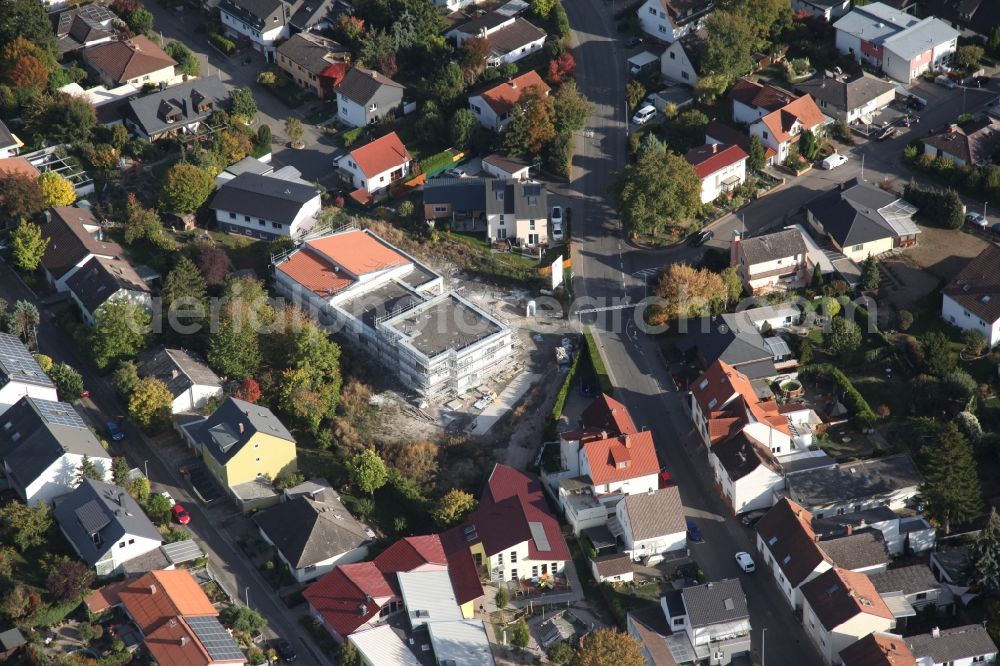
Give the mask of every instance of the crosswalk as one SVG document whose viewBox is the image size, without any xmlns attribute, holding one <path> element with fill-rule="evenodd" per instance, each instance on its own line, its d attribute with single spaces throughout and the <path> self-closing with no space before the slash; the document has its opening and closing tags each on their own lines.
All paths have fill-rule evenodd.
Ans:
<svg viewBox="0 0 1000 666">
<path fill-rule="evenodd" d="M 662 269 L 662 267 L 652 267 L 644 269 L 632 273 L 632 277 L 639 279 L 648 279 L 654 276 L 659 273 Z"/>
</svg>

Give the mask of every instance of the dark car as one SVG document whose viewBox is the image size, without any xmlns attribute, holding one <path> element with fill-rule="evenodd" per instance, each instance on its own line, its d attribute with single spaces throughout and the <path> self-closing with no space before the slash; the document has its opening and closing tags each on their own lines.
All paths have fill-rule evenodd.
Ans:
<svg viewBox="0 0 1000 666">
<path fill-rule="evenodd" d="M 697 524 L 692 520 L 686 520 L 686 527 L 688 536 L 692 541 L 697 543 L 703 541 L 703 537 Z"/>
<path fill-rule="evenodd" d="M 644 42 L 641 37 L 634 36 L 625 41 L 625 47 L 630 49 L 640 45 Z"/>
<path fill-rule="evenodd" d="M 761 510 L 756 511 L 751 511 L 740 516 L 740 523 L 746 527 L 752 528 L 766 515 L 767 511 Z"/>
<path fill-rule="evenodd" d="M 278 654 L 279 658 L 285 662 L 291 662 L 295 661 L 297 655 L 291 642 L 285 639 L 278 639 L 275 644 L 275 649 Z"/>
<path fill-rule="evenodd" d="M 125 437 L 125 433 L 117 421 L 109 421 L 105 423 L 108 437 L 115 441 L 122 441 Z"/>
<path fill-rule="evenodd" d="M 706 230 L 699 233 L 692 238 L 691 245 L 695 247 L 699 247 L 703 245 L 714 237 L 714 232 L 711 230 Z"/>
<path fill-rule="evenodd" d="M 993 233 L 1000 235 L 1000 223 L 996 223 L 992 225 L 991 229 Z"/>
</svg>

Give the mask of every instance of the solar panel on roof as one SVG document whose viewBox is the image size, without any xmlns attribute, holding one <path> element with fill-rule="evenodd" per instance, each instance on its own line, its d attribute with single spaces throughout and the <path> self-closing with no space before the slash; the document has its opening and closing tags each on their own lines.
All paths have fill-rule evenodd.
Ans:
<svg viewBox="0 0 1000 666">
<path fill-rule="evenodd" d="M 551 550 L 543 525 L 539 522 L 531 521 L 529 525 L 530 532 L 538 550 L 543 551 L 547 551 Z"/>
<path fill-rule="evenodd" d="M 52 425 L 59 425 L 86 428 L 86 425 L 81 417 L 72 406 L 67 403 L 36 399 L 33 399 L 33 404 L 42 418 L 48 423 Z"/>
<path fill-rule="evenodd" d="M 214 616 L 184 616 L 184 620 L 195 634 L 206 650 L 213 661 L 222 661 L 243 660 L 244 656 L 228 632 Z"/>
<path fill-rule="evenodd" d="M 178 564 L 194 560 L 200 557 L 204 554 L 196 542 L 192 540 L 186 540 L 161 545 L 161 549 L 171 563 Z"/>
<path fill-rule="evenodd" d="M 15 335 L 0 335 L 0 365 L 10 377 L 38 381 L 48 381 L 48 377 L 41 369 L 37 362 L 28 350 Z"/>
<path fill-rule="evenodd" d="M 74 512 L 82 527 L 91 536 L 97 533 L 111 522 L 111 518 L 109 517 L 101 504 L 95 500 L 90 500 L 78 508 Z"/>
</svg>

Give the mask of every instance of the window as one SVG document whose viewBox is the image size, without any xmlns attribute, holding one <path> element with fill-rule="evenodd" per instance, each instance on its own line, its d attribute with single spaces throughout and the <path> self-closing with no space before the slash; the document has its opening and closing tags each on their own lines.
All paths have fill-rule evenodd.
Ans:
<svg viewBox="0 0 1000 666">
<path fill-rule="evenodd" d="M 304 568 L 304 572 L 306 573 L 310 573 L 316 570 L 316 565 L 309 565 Z"/>
<path fill-rule="evenodd" d="M 505 224 L 505 216 L 501 214 L 499 217 L 498 224 L 502 226 Z"/>
<path fill-rule="evenodd" d="M 435 206 L 434 209 L 435 212 L 447 212 L 447 206 Z"/>
<path fill-rule="evenodd" d="M 536 223 L 534 219 L 530 219 L 532 220 L 529 220 L 529 230 L 534 231 L 536 228 Z"/>
<path fill-rule="evenodd" d="M 266 226 L 266 221 L 262 219 L 258 219 L 258 222 L 259 226 Z"/>
<path fill-rule="evenodd" d="M 651 7 L 648 9 L 649 13 L 655 16 L 656 14 L 657 13 L 655 8 Z"/>
<path fill-rule="evenodd" d="M 674 618 L 672 621 L 672 625 L 676 627 L 680 627 L 683 626 L 685 621 L 684 618 Z"/>
<path fill-rule="evenodd" d="M 667 31 L 665 26 L 661 25 L 657 27 L 660 33 L 666 33 Z"/>
<path fill-rule="evenodd" d="M 551 568 L 550 570 L 553 575 L 558 571 L 557 562 L 552 562 L 551 564 Z"/>
<path fill-rule="evenodd" d="M 510 571 L 510 576 L 511 580 L 516 580 L 518 579 L 518 575 L 517 568 L 512 568 Z"/>
<path fill-rule="evenodd" d="M 279 229 L 283 228 L 282 227 L 282 224 L 277 222 L 272 222 L 272 228 Z"/>
<path fill-rule="evenodd" d="M 498 553 L 497 558 L 498 566 L 503 567 L 504 562 L 503 553 Z"/>
<path fill-rule="evenodd" d="M 669 55 L 671 60 L 675 60 L 676 59 L 676 55 L 674 52 L 670 52 Z"/>
<path fill-rule="evenodd" d="M 536 578 L 538 575 L 538 566 L 533 564 L 532 569 L 532 578 Z"/>
<path fill-rule="evenodd" d="M 118 547 L 120 548 L 124 548 L 126 544 L 124 541 L 123 542 L 119 542 Z"/>
<path fill-rule="evenodd" d="M 863 248 L 863 244 L 860 244 L 852 246 L 851 251 L 858 252 L 862 250 Z"/>
<path fill-rule="evenodd" d="M 925 592 L 921 592 L 916 595 L 916 600 L 925 600 L 927 597 L 927 593 Z"/>
<path fill-rule="evenodd" d="M 512 550 L 509 554 L 510 558 L 510 563 L 516 563 L 517 561 L 517 554 L 516 550 Z"/>
<path fill-rule="evenodd" d="M 687 71 L 682 71 L 681 74 L 682 79 L 687 80 L 689 79 L 689 75 Z"/>
<path fill-rule="evenodd" d="M 247 223 L 251 222 L 250 221 L 250 216 L 246 215 L 244 215 L 244 221 Z"/>
<path fill-rule="evenodd" d="M 474 113 L 478 115 L 481 115 L 481 110 L 478 106 L 472 105 L 471 107 Z"/>
<path fill-rule="evenodd" d="M 134 539 L 129 539 L 128 542 L 129 545 L 133 545 L 135 543 L 135 539 L 133 538 Z"/>
<path fill-rule="evenodd" d="M 255 460 L 258 464 L 260 462 L 260 458 L 259 457 L 255 458 Z"/>
<path fill-rule="evenodd" d="M 764 131 L 762 134 L 762 138 L 764 139 L 768 139 L 769 137 L 769 136 L 768 132 Z"/>
<path fill-rule="evenodd" d="M 504 572 L 502 568 L 501 568 L 498 573 L 497 577 L 498 581 L 504 581 Z"/>
<path fill-rule="evenodd" d="M 235 212 L 229 212 L 229 218 L 231 219 L 235 219 L 236 217 L 236 216 Z"/>
</svg>

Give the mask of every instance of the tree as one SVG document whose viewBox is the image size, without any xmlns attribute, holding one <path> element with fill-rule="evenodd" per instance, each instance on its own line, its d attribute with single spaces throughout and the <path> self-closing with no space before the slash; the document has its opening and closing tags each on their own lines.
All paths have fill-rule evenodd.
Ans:
<svg viewBox="0 0 1000 666">
<path fill-rule="evenodd" d="M 546 654 L 550 662 L 559 666 L 569 666 L 572 662 L 575 656 L 573 649 L 566 640 L 559 640 L 549 647 Z"/>
<path fill-rule="evenodd" d="M 149 480 L 143 476 L 137 476 L 136 478 L 129 480 L 125 487 L 130 496 L 144 507 L 149 499 L 151 489 Z"/>
<path fill-rule="evenodd" d="M 214 190 L 215 185 L 213 176 L 205 170 L 191 164 L 181 162 L 174 165 L 166 172 L 161 189 L 161 201 L 167 209 L 182 214 L 194 213 L 203 205 Z"/>
<path fill-rule="evenodd" d="M 214 133 L 211 151 L 226 165 L 238 162 L 251 153 L 253 149 L 249 135 L 241 131 L 235 130 L 225 130 Z"/>
<path fill-rule="evenodd" d="M 48 533 L 53 525 L 53 521 L 50 508 L 45 502 L 40 502 L 33 509 L 19 502 L 11 502 L 4 507 L 0 508 L 0 528 L 5 536 L 8 543 L 13 543 L 22 553 L 31 548 L 42 545 L 46 542 Z"/>
<path fill-rule="evenodd" d="M 487 59 L 490 53 L 491 49 L 488 39 L 481 37 L 472 37 L 465 40 L 462 46 L 460 56 L 460 61 L 463 67 L 474 75 L 477 76 L 482 73 L 486 66 Z"/>
<path fill-rule="evenodd" d="M 52 142 L 79 144 L 87 143 L 97 122 L 95 108 L 83 98 L 61 94 L 40 108 L 40 113 L 29 124 L 33 126 L 34 130 L 45 136 Z"/>
<path fill-rule="evenodd" d="M 25 55 L 16 61 L 9 73 L 7 78 L 14 87 L 37 92 L 47 84 L 49 76 L 49 68 L 38 58 L 32 55 Z"/>
<path fill-rule="evenodd" d="M 44 373 L 49 373 L 53 366 L 53 362 L 52 358 L 46 355 L 37 353 L 32 355 Z M 6 308 L 0 309 L 0 317 L 2 317 Z"/>
<path fill-rule="evenodd" d="M 110 141 L 110 145 L 117 150 L 120 151 L 125 147 L 129 139 L 129 133 L 124 124 L 116 124 L 112 130 L 112 136 Z"/>
<path fill-rule="evenodd" d="M 148 34 L 152 32 L 154 21 L 153 13 L 140 6 L 128 14 L 126 21 L 133 33 L 137 34 Z"/>
<path fill-rule="evenodd" d="M 75 485 L 79 485 L 88 479 L 98 481 L 105 481 L 105 475 L 102 469 L 100 469 L 88 455 L 84 454 L 81 460 L 80 465 L 76 472 L 75 479 Z"/>
<path fill-rule="evenodd" d="M 899 310 L 896 316 L 896 324 L 900 331 L 907 331 L 912 325 L 914 319 L 912 313 L 907 310 Z"/>
<path fill-rule="evenodd" d="M 954 58 L 957 65 L 966 70 L 973 70 L 978 66 L 984 55 L 984 48 L 978 45 L 970 44 L 971 45 L 959 46 L 956 50 Z"/>
<path fill-rule="evenodd" d="M 755 172 L 761 172 L 764 168 L 766 164 L 766 151 L 758 135 L 752 135 L 750 142 L 747 165 L 748 170 Z"/>
<path fill-rule="evenodd" d="M 1000 23 L 999 25 L 994 26 L 989 36 L 987 47 L 992 55 L 1000 53 Z"/>
<path fill-rule="evenodd" d="M 980 331 L 973 329 L 969 329 L 964 332 L 962 336 L 965 350 L 970 354 L 977 357 L 983 354 L 988 345 L 987 341 Z"/>
<path fill-rule="evenodd" d="M 117 300 L 108 302 L 99 309 L 96 315 L 91 338 L 91 349 L 95 364 L 100 369 L 106 368 L 114 362 L 123 359 L 133 357 L 145 347 L 150 319 L 148 313 L 137 305 L 124 301 Z"/>
<path fill-rule="evenodd" d="M 299 146 L 302 144 L 302 140 L 304 133 L 304 128 L 301 122 L 297 118 L 289 117 L 285 122 L 284 127 L 285 131 L 289 138 L 293 146 Z"/>
<path fill-rule="evenodd" d="M 230 91 L 231 105 L 230 114 L 240 119 L 245 123 L 250 124 L 253 120 L 258 112 L 258 108 L 252 92 L 249 87 L 243 87 L 234 89 Z"/>
<path fill-rule="evenodd" d="M 554 123 L 554 109 L 553 100 L 539 91 L 537 87 L 531 86 L 524 90 L 512 112 L 512 117 L 502 137 L 503 150 L 509 156 L 522 157 L 537 156 L 545 145 L 557 135 Z"/>
<path fill-rule="evenodd" d="M 351 458 L 349 466 L 352 480 L 359 490 L 373 495 L 374 491 L 385 485 L 389 478 L 389 473 L 385 464 L 374 448 L 368 448 Z"/>
<path fill-rule="evenodd" d="M 175 69 L 181 73 L 192 77 L 196 77 L 200 75 L 200 64 L 196 56 L 182 42 L 173 41 L 167 45 L 165 52 L 178 63 Z"/>
<path fill-rule="evenodd" d="M 531 12 L 538 17 L 544 19 L 548 18 L 554 7 L 558 4 L 558 0 L 531 0 Z"/>
<path fill-rule="evenodd" d="M 112 375 L 111 383 L 122 397 L 128 397 L 132 392 L 139 381 L 138 368 L 137 364 L 131 360 L 126 360 L 120 362 Z"/>
<path fill-rule="evenodd" d="M 33 593 L 27 587 L 20 583 L 16 583 L 13 587 L 6 591 L 0 600 L 0 613 L 2 613 L 12 620 L 15 621 L 27 616 L 37 604 L 37 599 L 32 598 Z"/>
<path fill-rule="evenodd" d="M 628 165 L 618 184 L 616 195 L 618 205 L 624 223 L 632 234 L 652 235 L 674 240 L 681 238 L 690 228 L 690 220 L 701 207 L 701 183 L 692 166 L 679 155 L 671 152 L 662 154 L 654 150 L 643 150 L 635 163 Z"/>
<path fill-rule="evenodd" d="M 259 338 L 256 327 L 244 315 L 247 310 L 240 305 L 229 305 L 223 313 L 218 329 L 209 339 L 207 351 L 207 359 L 211 367 L 225 377 L 232 379 L 243 379 L 256 375 L 262 361 Z"/>
<path fill-rule="evenodd" d="M 846 352 L 856 350 L 861 342 L 862 335 L 860 327 L 853 321 L 843 317 L 834 317 L 831 322 L 830 331 L 827 333 L 825 342 L 828 350 L 835 355 L 839 355 Z"/>
<path fill-rule="evenodd" d="M 10 242 L 14 264 L 20 269 L 27 272 L 34 272 L 38 267 L 49 243 L 49 238 L 42 238 L 41 229 L 37 224 L 22 220 L 10 235 Z"/>
<path fill-rule="evenodd" d="M 259 383 L 255 379 L 248 377 L 240 382 L 235 392 L 234 397 L 249 403 L 255 404 L 262 398 L 262 392 Z"/>
<path fill-rule="evenodd" d="M 518 648 L 526 648 L 530 642 L 530 633 L 525 619 L 522 617 L 510 628 L 509 639 L 511 644 Z"/>
<path fill-rule="evenodd" d="M 727 294 L 725 301 L 725 307 L 727 308 L 732 304 L 738 303 L 743 294 L 744 288 L 743 282 L 736 267 L 727 267 L 721 272 L 720 276 L 726 287 Z"/>
<path fill-rule="evenodd" d="M 427 81 L 427 92 L 430 98 L 435 100 L 443 107 L 450 107 L 464 92 L 466 85 L 465 76 L 460 65 L 455 62 L 448 62 L 436 68 Z"/>
<path fill-rule="evenodd" d="M 645 660 L 641 651 L 641 644 L 631 636 L 611 628 L 599 628 L 587 635 L 581 648 L 573 662 L 574 666 L 644 666 Z"/>
<path fill-rule="evenodd" d="M 396 48 L 392 39 L 384 30 L 369 31 L 359 38 L 358 59 L 366 66 L 381 72 L 390 78 L 396 74 Z"/>
<path fill-rule="evenodd" d="M 451 118 L 450 129 L 452 145 L 457 148 L 464 148 L 468 145 L 478 126 L 478 122 L 473 112 L 468 108 L 463 107 L 455 111 Z"/>
<path fill-rule="evenodd" d="M 206 242 L 197 245 L 196 263 L 207 285 L 212 286 L 220 285 L 231 272 L 231 264 L 229 256 L 223 245 Z"/>
<path fill-rule="evenodd" d="M 293 487 L 302 483 L 305 479 L 303 475 L 297 472 L 293 472 L 286 470 L 281 470 L 274 480 L 274 485 L 277 489 L 282 490 Z"/>
<path fill-rule="evenodd" d="M 66 557 L 62 557 L 52 568 L 46 579 L 46 588 L 55 599 L 62 602 L 79 599 L 95 580 L 95 573 L 83 562 Z"/>
<path fill-rule="evenodd" d="M 950 422 L 937 427 L 936 439 L 922 448 L 921 453 L 924 463 L 921 468 L 926 480 L 919 493 L 927 506 L 927 513 L 939 523 L 948 535 L 952 524 L 971 521 L 980 515 L 982 508 L 982 493 L 971 446 L 954 423 Z"/>
<path fill-rule="evenodd" d="M 702 111 L 695 109 L 690 109 L 677 114 L 675 118 L 667 124 L 668 142 L 675 151 L 683 153 L 692 148 L 704 145 L 705 130 L 709 122 L 708 116 Z"/>
<path fill-rule="evenodd" d="M 641 101 L 645 98 L 647 92 L 645 86 L 637 79 L 632 79 L 627 82 L 625 95 L 627 105 L 630 110 L 638 106 Z"/>
<path fill-rule="evenodd" d="M 45 205 L 41 191 L 35 178 L 20 173 L 12 173 L 8 174 L 0 174 L 0 219 L 5 225 L 31 217 L 44 209 Z"/>
<path fill-rule="evenodd" d="M 702 48 L 702 70 L 707 73 L 718 75 L 727 83 L 751 71 L 753 67 L 753 54 L 758 41 L 754 25 L 747 17 L 737 12 L 723 10 L 712 12 L 705 20 L 707 36 Z"/>
<path fill-rule="evenodd" d="M 981 594 L 993 595 L 1000 592 L 1000 518 L 994 506 L 990 512 L 987 523 L 969 547 L 969 561 L 971 582 L 979 587 Z"/>
<path fill-rule="evenodd" d="M 819 153 L 821 146 L 816 136 L 812 131 L 807 129 L 801 132 L 799 143 L 799 154 L 807 160 L 811 161 L 815 160 Z"/>
<path fill-rule="evenodd" d="M 130 245 L 141 239 L 144 239 L 155 246 L 160 247 L 164 245 L 164 228 L 160 217 L 156 210 L 144 208 L 139 202 L 135 194 L 130 192 L 127 199 L 124 237 L 126 244 Z"/>
<path fill-rule="evenodd" d="M 262 629 L 266 624 L 264 618 L 256 611 L 246 607 L 237 605 L 232 605 L 223 608 L 219 615 L 219 619 L 222 624 L 236 632 L 246 634 L 252 634 Z"/>
<path fill-rule="evenodd" d="M 21 300 L 16 302 L 10 315 L 6 318 L 8 332 L 19 337 L 31 348 L 37 347 L 36 332 L 40 322 L 40 314 L 36 305 L 29 301 Z"/>
<path fill-rule="evenodd" d="M 5 18 L 0 24 L 0 44 L 9 44 L 13 42 L 19 37 L 38 48 L 42 52 L 54 59 L 56 52 L 56 43 L 50 20 L 46 14 L 44 6 L 31 0 L 0 0 L 0 15 Z"/>
<path fill-rule="evenodd" d="M 68 364 L 61 362 L 53 365 L 49 375 L 53 382 L 56 386 L 59 399 L 65 402 L 74 402 L 79 399 L 84 390 L 84 383 L 81 374 Z"/>
<path fill-rule="evenodd" d="M 976 381 L 969 373 L 962 369 L 956 368 L 943 375 L 941 385 L 945 397 L 963 404 L 967 404 L 974 394 L 978 386 Z"/>
<path fill-rule="evenodd" d="M 660 301 L 650 316 L 652 322 L 660 323 L 673 318 L 704 316 L 710 314 L 716 305 L 724 302 L 728 294 L 727 287 L 721 276 L 706 269 L 698 269 L 686 264 L 677 263 L 669 266 L 660 277 L 654 293 Z"/>
<path fill-rule="evenodd" d="M 177 316 L 179 311 L 183 313 L 187 323 L 193 323 L 203 320 L 206 314 L 207 296 L 207 286 L 205 278 L 194 263 L 184 255 L 180 255 L 174 266 L 167 275 L 161 293 L 164 309 L 169 311 L 171 315 Z M 194 309 L 200 311 L 195 314 Z"/>
<path fill-rule="evenodd" d="M 968 411 L 961 411 L 955 418 L 955 422 L 959 429 L 972 445 L 976 447 L 982 444 L 984 433 L 981 424 L 975 414 Z"/>
<path fill-rule="evenodd" d="M 443 530 L 462 522 L 476 508 L 477 502 L 471 493 L 453 488 L 443 495 L 438 501 L 432 514 L 435 521 Z"/>
<path fill-rule="evenodd" d="M 576 68 L 575 60 L 570 52 L 566 51 L 554 59 L 550 60 L 548 68 L 547 77 L 550 82 L 557 85 L 562 83 L 568 77 L 572 76 Z"/>
<path fill-rule="evenodd" d="M 268 148 L 268 153 L 272 143 L 272 130 L 268 124 L 261 124 L 258 129 L 256 137 L 256 144 L 258 148 Z"/>
<path fill-rule="evenodd" d="M 957 364 L 957 356 L 951 349 L 950 340 L 942 333 L 935 330 L 924 335 L 920 339 L 920 346 L 923 353 L 924 363 L 927 372 L 939 377 L 943 376 L 955 368 Z"/>
<path fill-rule="evenodd" d="M 354 644 L 346 640 L 341 648 L 338 662 L 338 666 L 363 666 L 361 659 L 361 657 Z"/>
<path fill-rule="evenodd" d="M 862 290 L 867 291 L 874 291 L 878 289 L 880 282 L 880 275 L 878 265 L 878 261 L 874 255 L 870 255 L 862 262 L 861 273 L 861 277 L 860 281 Z"/>
<path fill-rule="evenodd" d="M 160 428 L 169 423 L 171 412 L 173 397 L 169 389 L 163 381 L 156 377 L 143 377 L 136 385 L 128 401 L 129 416 L 139 425 L 144 428 Z"/>
<path fill-rule="evenodd" d="M 144 508 L 147 515 L 152 522 L 158 525 L 166 525 L 170 523 L 172 507 L 169 499 L 158 493 L 148 495 Z"/>
<path fill-rule="evenodd" d="M 587 120 L 593 111 L 593 107 L 578 89 L 575 81 L 567 81 L 559 89 L 554 96 L 555 126 L 556 131 L 562 134 L 573 132 L 584 127 Z"/>
<path fill-rule="evenodd" d="M 112 479 L 114 484 L 121 487 L 125 487 L 129 480 L 130 468 L 128 462 L 124 457 L 117 456 L 112 459 Z"/>
<path fill-rule="evenodd" d="M 68 206 L 76 201 L 76 193 L 71 183 L 55 171 L 46 171 L 39 176 L 38 181 L 46 207 Z"/>
</svg>

